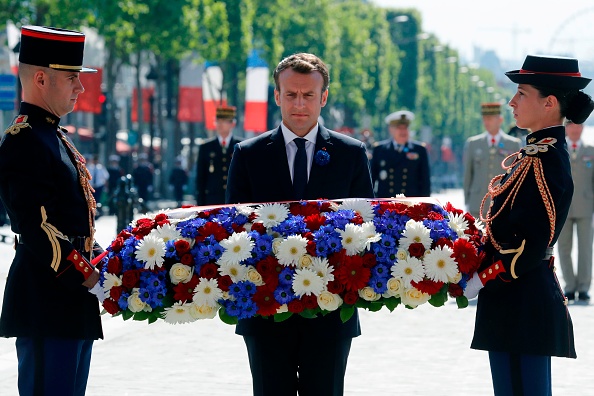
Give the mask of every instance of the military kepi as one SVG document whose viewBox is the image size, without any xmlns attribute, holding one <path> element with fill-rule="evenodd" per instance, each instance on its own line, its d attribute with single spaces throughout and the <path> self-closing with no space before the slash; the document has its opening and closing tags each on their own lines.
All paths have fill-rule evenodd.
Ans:
<svg viewBox="0 0 594 396">
<path fill-rule="evenodd" d="M 26 25 L 21 28 L 21 39 L 19 57 L 19 62 L 36 66 L 48 67 L 56 70 L 80 72 L 95 72 L 98 70 L 87 68 L 82 66 L 85 40 L 85 35 L 81 32 L 50 27 Z"/>
<path fill-rule="evenodd" d="M 488 103 L 482 103 L 481 106 L 481 115 L 485 116 L 492 115 L 500 115 L 501 113 L 501 104 L 496 102 L 492 102 Z"/>
<path fill-rule="evenodd" d="M 235 119 L 236 115 L 236 107 L 232 106 L 220 106 L 216 108 L 216 118 L 219 119 Z"/>
<path fill-rule="evenodd" d="M 565 57 L 537 55 L 527 55 L 521 69 L 509 71 L 504 74 L 513 82 L 517 84 L 527 84 L 537 86 L 558 88 L 565 89 L 575 89 L 580 90 L 586 87 L 592 79 L 583 77 L 580 72 L 577 59 Z"/>
</svg>

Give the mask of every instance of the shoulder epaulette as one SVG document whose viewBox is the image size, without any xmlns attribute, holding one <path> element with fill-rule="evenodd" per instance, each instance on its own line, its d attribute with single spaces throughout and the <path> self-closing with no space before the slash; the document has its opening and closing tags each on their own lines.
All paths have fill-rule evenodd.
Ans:
<svg viewBox="0 0 594 396">
<path fill-rule="evenodd" d="M 28 116 L 24 115 L 20 115 L 15 118 L 15 119 L 13 123 L 5 130 L 5 134 L 9 134 L 15 135 L 19 133 L 22 129 L 30 128 L 30 124 L 26 122 L 28 117 Z"/>
</svg>

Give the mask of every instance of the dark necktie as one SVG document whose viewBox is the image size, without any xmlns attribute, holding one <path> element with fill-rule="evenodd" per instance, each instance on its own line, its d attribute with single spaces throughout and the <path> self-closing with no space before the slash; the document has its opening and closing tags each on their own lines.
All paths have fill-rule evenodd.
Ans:
<svg viewBox="0 0 594 396">
<path fill-rule="evenodd" d="M 305 188 L 307 184 L 307 156 L 305 146 L 306 139 L 302 138 L 297 138 L 293 140 L 297 146 L 297 150 L 293 166 L 293 186 L 295 194 L 295 198 L 299 200 L 304 198 L 305 192 Z"/>
</svg>

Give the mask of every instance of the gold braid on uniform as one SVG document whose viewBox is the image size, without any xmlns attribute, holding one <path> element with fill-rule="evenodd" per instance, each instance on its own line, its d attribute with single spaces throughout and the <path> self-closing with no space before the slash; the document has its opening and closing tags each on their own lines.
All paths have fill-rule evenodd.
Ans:
<svg viewBox="0 0 594 396">
<path fill-rule="evenodd" d="M 78 172 L 80 184 L 82 187 L 89 210 L 89 218 L 90 236 L 85 241 L 85 250 L 88 252 L 92 252 L 94 237 L 94 217 L 96 210 L 96 202 L 93 196 L 94 189 L 92 187 L 90 181 L 92 178 L 86 166 L 86 161 L 73 144 L 70 143 L 63 132 L 64 131 L 59 131 L 58 135 L 63 142 L 64 142 L 74 155 L 76 165 Z"/>
<path fill-rule="evenodd" d="M 549 219 L 550 229 L 549 245 L 554 236 L 556 213 L 555 207 L 552 204 L 553 200 L 545 178 L 541 159 L 534 154 L 548 151 L 548 147 L 557 141 L 553 138 L 546 138 L 535 144 L 528 145 L 524 148 L 525 156 L 521 152 L 517 152 L 506 157 L 502 162 L 502 167 L 507 173 L 511 173 L 510 177 L 503 183 L 499 184 L 506 174 L 497 175 L 489 182 L 488 191 L 481 203 L 480 212 L 480 220 L 484 222 L 486 226 L 486 235 L 497 250 L 503 249 L 493 236 L 491 229 L 492 221 L 499 216 L 510 200 L 512 207 L 519 190 L 525 179 L 532 169 L 534 174 L 537 186 Z M 492 214 L 491 211 L 495 197 L 501 195 L 508 189 L 510 190 L 505 201 L 497 212 Z M 488 196 L 490 200 L 489 210 L 485 218 L 482 217 L 483 209 Z M 505 162 L 514 157 L 516 158 L 508 167 Z M 517 167 L 512 173 L 512 168 Z"/>
</svg>

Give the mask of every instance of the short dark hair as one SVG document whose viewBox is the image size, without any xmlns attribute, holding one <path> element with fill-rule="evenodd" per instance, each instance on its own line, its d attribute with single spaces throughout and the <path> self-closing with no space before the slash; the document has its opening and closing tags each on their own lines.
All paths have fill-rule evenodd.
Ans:
<svg viewBox="0 0 594 396">
<path fill-rule="evenodd" d="M 304 74 L 308 74 L 318 70 L 323 78 L 323 83 L 322 92 L 326 91 L 329 86 L 329 73 L 327 65 L 319 58 L 315 55 L 308 53 L 298 53 L 289 56 L 280 61 L 274 71 L 273 75 L 275 83 L 275 89 L 280 91 L 279 80 L 279 74 L 283 71 L 290 68 L 296 72 Z"/>
</svg>

